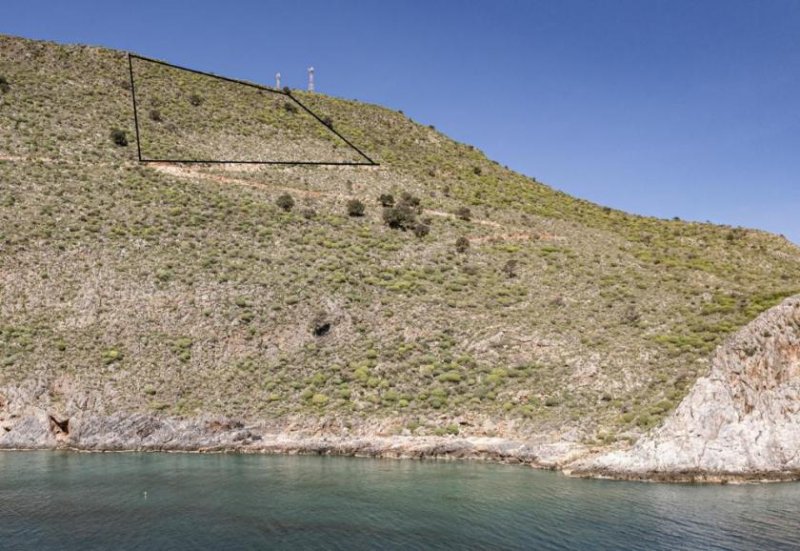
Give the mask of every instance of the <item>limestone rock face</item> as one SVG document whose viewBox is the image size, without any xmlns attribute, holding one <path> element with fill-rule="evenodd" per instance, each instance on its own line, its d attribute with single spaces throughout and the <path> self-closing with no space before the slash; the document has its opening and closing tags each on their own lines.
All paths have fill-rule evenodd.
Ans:
<svg viewBox="0 0 800 551">
<path fill-rule="evenodd" d="M 309 454 L 399 458 L 473 459 L 522 464 L 545 468 L 558 468 L 585 453 L 586 449 L 573 438 L 542 438 L 524 441 L 503 437 L 406 436 L 392 435 L 381 426 L 382 420 L 367 420 L 361 425 L 347 428 L 331 419 L 298 418 L 275 423 L 264 421 L 246 425 L 242 420 L 204 414 L 193 418 L 174 418 L 145 413 L 100 413 L 96 407 L 103 402 L 101 393 L 87 393 L 63 380 L 50 383 L 43 380 L 31 380 L 20 386 L 0 387 L 0 451 L 10 449 L 68 449 L 90 451 L 180 451 Z M 52 400 L 55 393 L 61 400 Z"/>
<path fill-rule="evenodd" d="M 688 395 L 663 425 L 641 440 L 630 450 L 613 452 L 583 461 L 572 470 L 576 474 L 596 474 L 627 478 L 691 480 L 716 480 L 797 478 L 800 473 L 800 296 L 794 296 L 766 312 L 732 336 L 715 353 L 709 375 L 698 380 Z"/>
</svg>

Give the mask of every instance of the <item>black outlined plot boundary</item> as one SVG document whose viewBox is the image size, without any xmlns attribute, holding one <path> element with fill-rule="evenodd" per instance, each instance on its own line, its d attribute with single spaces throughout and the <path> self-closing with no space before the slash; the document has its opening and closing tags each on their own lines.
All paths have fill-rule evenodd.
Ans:
<svg viewBox="0 0 800 551">
<path fill-rule="evenodd" d="M 253 164 L 276 165 L 312 165 L 355 166 L 378 166 L 378 164 L 338 131 L 287 90 L 279 90 L 265 86 L 184 67 L 134 54 L 129 52 L 128 56 L 131 94 L 132 99 L 135 131 L 137 143 L 137 153 L 138 161 L 144 163 L 184 163 L 207 164 Z M 212 159 L 160 158 L 149 158 L 142 154 L 142 143 L 143 135 L 140 114 L 140 106 L 137 100 L 137 77 L 134 68 L 134 60 L 156 64 L 161 66 L 211 78 L 224 82 L 244 86 L 281 97 L 290 102 L 298 109 L 310 116 L 316 122 L 342 142 L 363 161 L 319 161 L 304 159 L 276 160 L 248 160 L 216 158 Z"/>
</svg>

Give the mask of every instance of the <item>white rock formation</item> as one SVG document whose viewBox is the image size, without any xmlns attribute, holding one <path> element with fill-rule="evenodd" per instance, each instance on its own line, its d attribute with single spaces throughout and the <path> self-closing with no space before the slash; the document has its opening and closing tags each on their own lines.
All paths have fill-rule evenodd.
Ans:
<svg viewBox="0 0 800 551">
<path fill-rule="evenodd" d="M 715 353 L 709 375 L 698 380 L 688 395 L 663 425 L 641 440 L 630 450 L 613 452 L 581 462 L 570 470 L 575 474 L 595 474 L 626 478 L 724 481 L 728 480 L 800 478 L 800 296 L 795 296 L 762 314 L 727 340 Z"/>
</svg>

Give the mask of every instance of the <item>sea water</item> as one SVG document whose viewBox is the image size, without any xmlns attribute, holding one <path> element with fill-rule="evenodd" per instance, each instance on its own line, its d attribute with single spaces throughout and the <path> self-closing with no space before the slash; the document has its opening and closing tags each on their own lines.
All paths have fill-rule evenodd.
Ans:
<svg viewBox="0 0 800 551">
<path fill-rule="evenodd" d="M 572 479 L 556 473 L 539 471 L 526 467 L 476 463 L 295 456 L 168 454 L 33 452 L 0 452 L 0 550 L 45 550 L 134 549 L 138 550 L 253 549 L 610 549 L 621 550 L 700 549 L 762 550 L 800 548 L 800 483 L 713 486 L 675 485 Z"/>
</svg>

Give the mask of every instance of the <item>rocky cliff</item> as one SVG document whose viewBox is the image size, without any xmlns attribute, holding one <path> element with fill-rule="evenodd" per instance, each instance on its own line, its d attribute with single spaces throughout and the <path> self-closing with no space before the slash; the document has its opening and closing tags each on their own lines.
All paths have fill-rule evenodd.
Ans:
<svg viewBox="0 0 800 551">
<path fill-rule="evenodd" d="M 629 450 L 610 453 L 580 463 L 572 468 L 575 474 L 606 475 L 610 477 L 694 481 L 722 481 L 748 479 L 793 479 L 800 476 L 800 297 L 793 297 L 766 312 L 736 333 L 715 352 L 709 376 L 700 378 L 685 399 L 665 423 Z"/>
<path fill-rule="evenodd" d="M 61 380 L 49 385 L 42 380 L 21 385 L 0 388 L 0 450 L 64 449 L 82 451 L 139 451 L 216 452 L 342 455 L 361 457 L 467 459 L 531 465 L 538 468 L 558 468 L 587 453 L 587 448 L 571 438 L 533 437 L 522 440 L 508 436 L 414 436 L 407 430 L 400 434 L 395 433 L 391 423 L 379 420 L 364 420 L 357 425 L 327 418 L 299 417 L 278 422 L 263 421 L 247 424 L 241 420 L 211 415 L 188 418 L 180 418 L 141 413 L 102 413 L 101 394 L 88 393 Z M 500 433 L 515 434 L 509 427 L 498 427 Z"/>
</svg>

